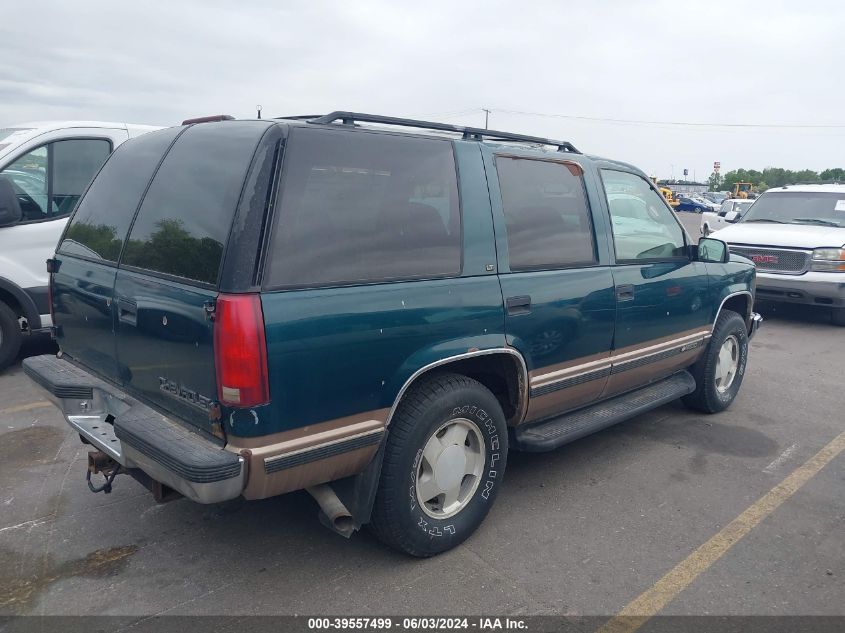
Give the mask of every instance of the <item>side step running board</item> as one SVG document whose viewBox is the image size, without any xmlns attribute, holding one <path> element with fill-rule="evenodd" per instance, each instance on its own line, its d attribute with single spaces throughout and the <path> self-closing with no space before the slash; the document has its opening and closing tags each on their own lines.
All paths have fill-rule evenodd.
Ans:
<svg viewBox="0 0 845 633">
<path fill-rule="evenodd" d="M 682 371 L 667 378 L 636 390 L 561 416 L 523 427 L 516 427 L 514 435 L 514 444 L 516 448 L 525 451 L 537 452 L 548 451 L 613 425 L 631 418 L 693 392 L 696 386 L 694 378 L 686 371 Z"/>
</svg>

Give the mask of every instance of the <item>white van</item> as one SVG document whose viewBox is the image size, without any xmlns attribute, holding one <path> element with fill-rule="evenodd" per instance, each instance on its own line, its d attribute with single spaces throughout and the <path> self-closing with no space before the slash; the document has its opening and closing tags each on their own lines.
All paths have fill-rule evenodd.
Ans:
<svg viewBox="0 0 845 633">
<path fill-rule="evenodd" d="M 77 201 L 105 160 L 116 147 L 128 139 L 159 128 L 151 126 L 116 123 L 63 121 L 22 124 L 0 129 L 0 370 L 16 358 L 23 336 L 51 325 L 48 302 L 46 260 L 51 257 L 68 218 Z"/>
</svg>

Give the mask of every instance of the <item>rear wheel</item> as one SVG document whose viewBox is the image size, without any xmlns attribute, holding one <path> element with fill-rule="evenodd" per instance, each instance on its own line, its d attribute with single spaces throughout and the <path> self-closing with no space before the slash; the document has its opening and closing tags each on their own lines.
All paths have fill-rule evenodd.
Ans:
<svg viewBox="0 0 845 633">
<path fill-rule="evenodd" d="M 845 308 L 835 308 L 832 310 L 831 319 L 833 324 L 840 326 L 845 326 Z"/>
<path fill-rule="evenodd" d="M 9 306 L 4 303 L 0 302 L 0 371 L 11 364 L 16 358 L 21 345 L 23 336 L 20 327 L 16 314 Z"/>
<path fill-rule="evenodd" d="M 718 317 L 709 343 L 703 355 L 690 370 L 696 382 L 696 390 L 682 399 L 689 408 L 709 413 L 715 413 L 727 409 L 735 398 L 740 388 L 746 367 L 748 351 L 748 340 L 745 322 L 738 313 L 728 310 L 723 310 Z"/>
<path fill-rule="evenodd" d="M 504 474 L 508 444 L 506 423 L 499 403 L 489 390 L 473 379 L 458 374 L 442 374 L 423 381 L 403 398 L 390 425 L 380 481 L 373 511 L 371 527 L 377 536 L 389 546 L 414 556 L 428 557 L 455 547 L 471 535 L 483 520 L 493 503 Z"/>
</svg>

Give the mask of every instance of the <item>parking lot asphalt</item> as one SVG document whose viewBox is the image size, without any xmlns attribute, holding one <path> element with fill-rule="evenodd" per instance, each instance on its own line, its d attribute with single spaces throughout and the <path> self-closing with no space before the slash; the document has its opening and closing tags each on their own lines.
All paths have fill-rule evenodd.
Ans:
<svg viewBox="0 0 845 633">
<path fill-rule="evenodd" d="M 113 494 L 90 494 L 84 480 L 87 451 L 39 389 L 24 376 L 20 363 L 0 374 L 0 614 L 101 614 L 146 616 L 162 614 L 557 614 L 610 616 L 617 613 L 717 535 L 843 432 L 845 331 L 830 324 L 825 312 L 763 305 L 764 326 L 753 342 L 743 386 L 731 409 L 709 417 L 672 404 L 547 454 L 511 454 L 503 488 L 485 524 L 463 545 L 434 559 L 414 560 L 388 550 L 364 530 L 347 541 L 318 525 L 316 505 L 305 492 L 262 501 L 203 506 L 181 500 L 158 506 L 147 491 L 128 477 L 117 478 Z M 695 559 L 693 571 L 658 612 L 664 614 L 845 615 L 845 453 L 827 452 L 827 460 L 765 515 L 743 523 L 745 534 L 719 557 Z M 682 218 L 696 239 L 698 216 Z M 50 344 L 28 345 L 24 353 L 44 353 Z"/>
</svg>

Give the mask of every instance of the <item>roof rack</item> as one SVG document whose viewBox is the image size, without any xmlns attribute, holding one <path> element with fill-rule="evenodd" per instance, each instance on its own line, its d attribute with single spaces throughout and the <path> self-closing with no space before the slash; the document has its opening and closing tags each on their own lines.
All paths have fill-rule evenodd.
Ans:
<svg viewBox="0 0 845 633">
<path fill-rule="evenodd" d="M 325 115 L 314 117 L 297 116 L 284 118 L 305 120 L 311 124 L 330 124 L 339 120 L 346 125 L 353 125 L 357 122 L 363 122 L 452 132 L 461 133 L 464 140 L 475 140 L 480 141 L 486 139 L 492 140 L 515 141 L 545 145 L 556 146 L 560 152 L 577 153 L 582 153 L 569 142 L 500 131 L 452 125 L 448 124 L 403 118 L 344 111 L 335 111 Z"/>
<path fill-rule="evenodd" d="M 826 180 L 824 181 L 818 180 L 816 181 L 798 181 L 777 187 L 769 187 L 773 189 L 782 188 L 787 186 L 820 185 L 845 185 L 845 181 L 835 180 Z"/>
</svg>

